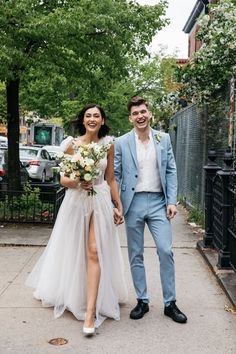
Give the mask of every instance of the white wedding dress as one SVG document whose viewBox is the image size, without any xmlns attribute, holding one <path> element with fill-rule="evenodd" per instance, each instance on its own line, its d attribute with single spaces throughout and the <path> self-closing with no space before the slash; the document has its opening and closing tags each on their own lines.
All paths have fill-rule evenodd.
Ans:
<svg viewBox="0 0 236 354">
<path fill-rule="evenodd" d="M 89 223 L 92 213 L 94 218 L 95 236 L 101 272 L 96 307 L 96 319 L 95 326 L 97 327 L 108 317 L 116 320 L 120 320 L 120 312 L 119 303 L 125 303 L 127 299 L 127 290 L 124 277 L 124 268 L 117 228 L 113 221 L 113 209 L 110 192 L 110 188 L 104 178 L 104 174 L 107 163 L 107 158 L 100 160 L 100 166 L 102 173 L 100 177 L 94 181 L 94 188 L 97 194 L 93 196 L 88 196 L 88 192 L 80 188 L 67 190 L 58 214 L 57 219 L 47 246 L 28 277 L 25 284 L 34 288 L 34 298 L 41 300 L 44 306 L 54 306 L 54 316 L 57 318 L 61 316 L 67 308 L 79 320 L 84 320 L 86 309 L 86 248 L 88 237 Z M 99 143 L 106 143 L 107 138 L 102 138 Z"/>
</svg>

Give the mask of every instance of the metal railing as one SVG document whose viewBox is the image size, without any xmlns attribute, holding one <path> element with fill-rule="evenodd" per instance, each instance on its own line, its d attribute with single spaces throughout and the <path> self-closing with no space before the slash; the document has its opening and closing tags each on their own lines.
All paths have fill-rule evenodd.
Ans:
<svg viewBox="0 0 236 354">
<path fill-rule="evenodd" d="M 205 233 L 203 241 L 205 247 L 214 247 L 218 252 L 218 266 L 221 268 L 233 268 L 236 272 L 236 173 L 233 167 L 234 158 L 230 151 L 226 151 L 223 161 L 224 161 L 224 165 L 223 169 L 214 162 L 217 156 L 212 150 L 209 155 L 209 162 L 204 168 L 206 177 L 205 182 Z"/>
<path fill-rule="evenodd" d="M 228 187 L 231 197 L 231 204 L 233 208 L 232 208 L 230 216 L 230 220 L 228 229 L 229 235 L 229 240 L 230 260 L 230 264 L 231 266 L 234 270 L 236 273 L 236 173 L 233 173 L 230 177 L 229 181 L 229 185 Z"/>
<path fill-rule="evenodd" d="M 9 190 L 3 187 L 0 191 L 0 222 L 25 223 L 35 223 L 54 224 L 56 217 L 65 194 L 65 188 L 60 186 L 59 184 L 33 184 L 29 190 Z"/>
</svg>

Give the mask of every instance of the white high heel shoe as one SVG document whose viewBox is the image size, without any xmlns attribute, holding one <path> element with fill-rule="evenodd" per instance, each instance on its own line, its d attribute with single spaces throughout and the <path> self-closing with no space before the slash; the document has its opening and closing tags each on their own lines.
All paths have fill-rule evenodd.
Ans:
<svg viewBox="0 0 236 354">
<path fill-rule="evenodd" d="M 88 337 L 93 336 L 95 333 L 95 327 L 83 327 L 83 334 Z"/>
<path fill-rule="evenodd" d="M 88 337 L 93 336 L 95 333 L 95 326 L 91 327 L 87 327 L 83 326 L 83 334 Z M 85 314 L 85 319 L 86 317 L 86 312 Z"/>
</svg>

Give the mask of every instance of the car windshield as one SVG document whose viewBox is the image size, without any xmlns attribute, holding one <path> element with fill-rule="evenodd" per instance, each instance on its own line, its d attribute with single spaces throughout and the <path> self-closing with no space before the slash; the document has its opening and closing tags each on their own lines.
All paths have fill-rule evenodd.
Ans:
<svg viewBox="0 0 236 354">
<path fill-rule="evenodd" d="M 34 149 L 36 150 L 32 149 L 20 149 L 20 156 L 21 158 L 25 158 L 30 157 L 28 158 L 33 158 L 37 157 L 38 150 Z"/>
<path fill-rule="evenodd" d="M 56 156 L 58 153 L 58 151 L 48 151 L 50 155 L 50 156 L 55 157 L 56 157 Z"/>
</svg>

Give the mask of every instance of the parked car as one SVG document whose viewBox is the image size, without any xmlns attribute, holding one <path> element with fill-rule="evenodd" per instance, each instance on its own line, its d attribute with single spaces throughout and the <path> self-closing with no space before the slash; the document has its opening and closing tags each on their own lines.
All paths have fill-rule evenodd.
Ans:
<svg viewBox="0 0 236 354">
<path fill-rule="evenodd" d="M 47 150 L 53 160 L 55 160 L 57 165 L 58 165 L 59 161 L 58 157 L 56 156 L 60 153 L 64 151 L 59 147 L 61 146 L 49 145 L 45 145 L 43 148 Z"/>
<path fill-rule="evenodd" d="M 52 167 L 56 167 L 56 162 L 52 159 L 47 150 L 41 147 L 27 146 L 22 146 L 19 148 L 20 156 L 20 160 L 26 168 L 28 172 L 29 176 L 32 180 L 41 180 L 39 181 L 44 182 L 47 180 L 51 180 L 53 177 L 53 172 Z"/>
<path fill-rule="evenodd" d="M 5 169 L 5 153 L 6 149 L 2 148 L 0 150 L 0 182 L 2 182 L 4 180 L 6 172 Z"/>
<path fill-rule="evenodd" d="M 8 150 L 7 148 L 1 147 L 0 150 L 0 190 L 5 190 L 7 189 L 6 186 L 8 182 L 8 166 L 7 162 L 8 156 Z M 21 183 L 22 185 L 26 184 L 29 180 L 29 176 L 28 172 L 26 168 L 20 160 L 20 171 Z"/>
</svg>

